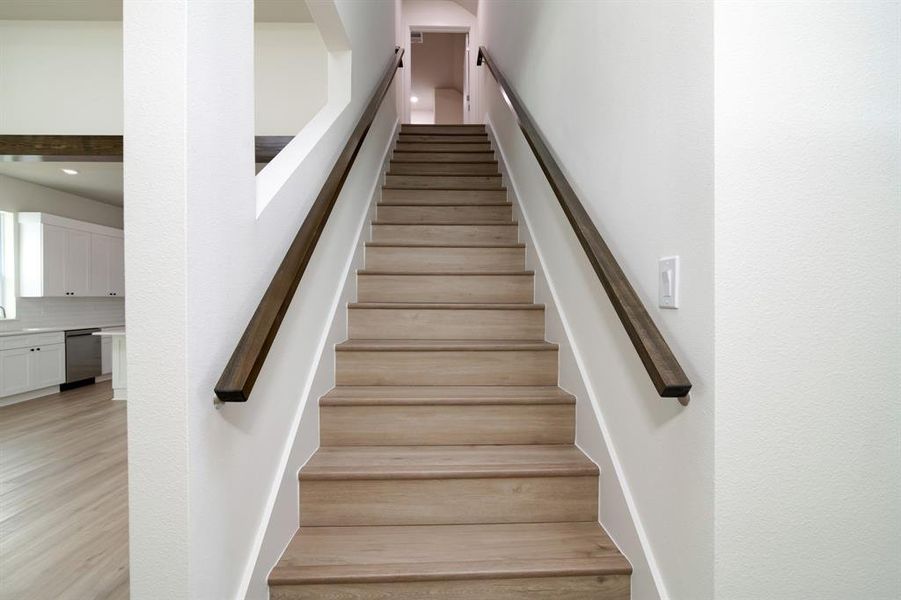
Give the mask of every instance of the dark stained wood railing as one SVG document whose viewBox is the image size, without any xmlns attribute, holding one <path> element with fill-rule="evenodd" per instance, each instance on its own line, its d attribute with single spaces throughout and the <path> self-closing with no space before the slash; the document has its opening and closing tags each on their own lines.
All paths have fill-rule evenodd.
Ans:
<svg viewBox="0 0 901 600">
<path fill-rule="evenodd" d="M 25 162 L 30 161 L 53 162 L 123 162 L 123 137 L 118 135 L 0 135 L 0 162 Z M 270 136 L 255 136 L 255 163 L 268 163 L 292 140 L 293 136 Z"/>
<path fill-rule="evenodd" d="M 403 49 L 398 48 L 324 183 L 319 193 L 238 343 L 215 388 L 216 395 L 222 402 L 242 402 L 247 401 L 258 375 L 328 219 L 350 170 L 394 77 L 396 71 L 402 64 Z"/>
<path fill-rule="evenodd" d="M 503 91 L 524 135 L 599 279 L 660 396 L 680 398 L 685 405 L 691 383 L 591 219 L 572 187 L 567 180 L 534 121 L 520 99 L 483 46 L 479 48 L 477 65 L 486 64 L 497 83 Z"/>
</svg>

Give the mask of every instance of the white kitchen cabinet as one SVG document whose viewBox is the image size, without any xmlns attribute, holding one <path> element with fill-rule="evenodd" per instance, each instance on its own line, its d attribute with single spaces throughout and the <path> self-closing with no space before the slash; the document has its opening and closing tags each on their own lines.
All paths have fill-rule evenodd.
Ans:
<svg viewBox="0 0 901 600">
<path fill-rule="evenodd" d="M 91 234 L 91 296 L 124 296 L 124 250 L 123 239 L 100 234 Z"/>
<path fill-rule="evenodd" d="M 31 378 L 31 357 L 34 353 L 28 347 L 15 349 L 0 351 L 0 396 L 7 396 L 24 392 L 34 389 L 30 386 Z"/>
<path fill-rule="evenodd" d="M 121 230 L 59 217 L 43 213 L 19 213 L 19 229 L 20 297 L 81 296 L 124 296 L 124 248 Z"/>
<path fill-rule="evenodd" d="M 90 296 L 91 252 L 91 233 L 70 229 L 66 229 L 65 283 L 65 290 L 69 296 Z"/>
<path fill-rule="evenodd" d="M 7 336 L 0 337 L 0 396 L 4 397 L 58 385 L 65 381 L 65 351 L 64 334 L 60 332 Z"/>
<path fill-rule="evenodd" d="M 50 344 L 36 347 L 29 355 L 29 374 L 30 378 L 29 389 L 37 389 L 62 384 L 65 380 L 65 344 Z"/>
</svg>

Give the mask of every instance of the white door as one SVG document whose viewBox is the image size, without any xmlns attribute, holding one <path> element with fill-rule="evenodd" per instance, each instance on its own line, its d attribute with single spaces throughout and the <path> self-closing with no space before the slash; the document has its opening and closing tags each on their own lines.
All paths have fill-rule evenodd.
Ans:
<svg viewBox="0 0 901 600">
<path fill-rule="evenodd" d="M 66 282 L 65 291 L 71 296 L 89 296 L 91 292 L 90 270 L 91 250 L 91 233 L 74 230 L 66 230 Z"/>
<path fill-rule="evenodd" d="M 27 391 L 32 389 L 31 380 L 31 357 L 36 353 L 30 348 L 17 349 L 0 351 L 0 396 L 7 396 Z"/>
<path fill-rule="evenodd" d="M 121 238 L 110 238 L 109 271 L 109 290 L 111 295 L 116 296 L 125 296 L 124 266 L 124 240 Z"/>
<path fill-rule="evenodd" d="M 67 230 L 60 227 L 44 224 L 42 228 L 41 249 L 41 259 L 42 263 L 39 267 L 42 272 L 43 279 L 41 296 L 66 296 L 66 262 Z"/>
<path fill-rule="evenodd" d="M 31 368 L 31 389 L 37 389 L 62 384 L 65 380 L 65 344 L 52 344 L 36 347 L 30 356 Z"/>
</svg>

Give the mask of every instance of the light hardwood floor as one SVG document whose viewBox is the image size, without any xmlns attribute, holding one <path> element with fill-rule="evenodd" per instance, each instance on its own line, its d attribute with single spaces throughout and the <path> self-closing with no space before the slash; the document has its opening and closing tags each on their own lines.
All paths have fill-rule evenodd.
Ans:
<svg viewBox="0 0 901 600">
<path fill-rule="evenodd" d="M 0 408 L 0 600 L 52 599 L 75 600 L 125 599 L 129 596 L 126 416 L 126 403 L 113 400 L 110 382 L 103 383 Z"/>
</svg>

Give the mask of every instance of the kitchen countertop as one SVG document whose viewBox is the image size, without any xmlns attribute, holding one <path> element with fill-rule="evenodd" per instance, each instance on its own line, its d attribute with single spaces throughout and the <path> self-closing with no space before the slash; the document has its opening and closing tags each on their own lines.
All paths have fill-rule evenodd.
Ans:
<svg viewBox="0 0 901 600">
<path fill-rule="evenodd" d="M 106 336 L 111 337 L 120 336 L 124 337 L 126 335 L 124 326 L 121 327 L 111 328 L 107 330 L 98 332 L 95 332 L 91 335 L 100 336 Z"/>
<path fill-rule="evenodd" d="M 46 333 L 70 331 L 79 329 L 100 328 L 123 328 L 120 335 L 124 335 L 124 324 L 122 323 L 114 323 L 110 324 L 105 324 L 95 325 L 95 324 L 71 326 L 39 327 L 5 331 L 0 332 L 0 337 Z"/>
</svg>

